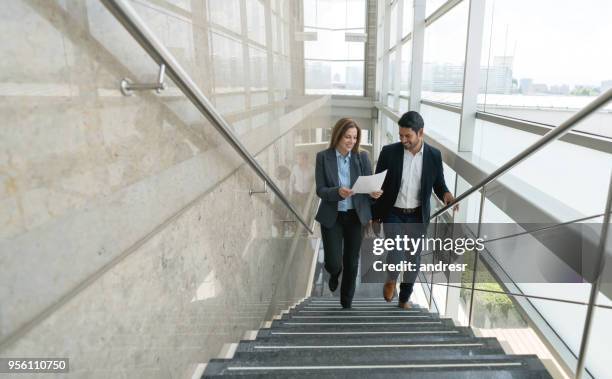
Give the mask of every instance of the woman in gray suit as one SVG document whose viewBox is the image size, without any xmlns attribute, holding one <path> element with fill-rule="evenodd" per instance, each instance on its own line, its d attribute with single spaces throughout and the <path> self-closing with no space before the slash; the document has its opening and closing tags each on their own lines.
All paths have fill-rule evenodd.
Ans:
<svg viewBox="0 0 612 379">
<path fill-rule="evenodd" d="M 359 175 L 372 175 L 371 165 L 367 152 L 358 149 L 362 131 L 355 121 L 349 118 L 342 118 L 333 127 L 329 148 L 317 153 L 315 176 L 317 194 L 322 200 L 315 218 L 321 225 L 322 240 L 325 254 L 325 269 L 330 273 L 329 286 L 331 292 L 337 290 L 339 274 L 343 271 L 340 300 L 343 308 L 350 308 L 355 289 L 359 258 L 359 252 L 362 239 L 362 227 L 371 221 L 371 198 L 379 198 L 383 191 L 367 194 L 353 194 L 351 188 Z"/>
</svg>

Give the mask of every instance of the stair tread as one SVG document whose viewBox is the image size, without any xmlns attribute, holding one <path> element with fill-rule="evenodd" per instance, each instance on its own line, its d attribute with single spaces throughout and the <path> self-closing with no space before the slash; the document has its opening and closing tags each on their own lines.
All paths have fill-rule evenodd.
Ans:
<svg viewBox="0 0 612 379">
<path fill-rule="evenodd" d="M 326 346 L 375 346 L 379 348 L 402 346 L 406 348 L 432 348 L 437 346 L 442 347 L 451 345 L 480 344 L 491 347 L 501 347 L 497 339 L 492 337 L 484 338 L 461 336 L 450 336 L 424 339 L 420 339 L 412 337 L 408 338 L 404 337 L 402 338 L 376 337 L 366 336 L 358 338 L 340 338 L 323 340 L 319 338 L 304 338 L 292 340 L 276 339 L 260 339 L 249 341 L 240 341 L 238 348 L 239 351 L 252 351 L 254 347 L 276 347 L 283 348 L 287 347 L 292 348 L 300 346 L 306 349 L 311 347 Z"/>
<path fill-rule="evenodd" d="M 413 361 L 418 361 L 414 364 L 433 364 L 446 365 L 467 363 L 479 363 L 488 364 L 494 362 L 521 362 L 527 359 L 537 359 L 537 356 L 529 354 L 523 355 L 509 355 L 502 353 L 498 354 L 484 354 L 468 356 L 460 356 L 448 357 L 443 359 L 431 356 L 414 359 Z M 283 356 L 278 352 L 259 352 L 257 353 L 242 353 L 242 356 L 253 356 L 259 355 L 273 360 L 264 363 L 265 365 L 286 367 L 293 366 L 316 366 L 320 364 L 315 361 L 306 363 L 302 357 L 296 357 L 288 356 L 281 360 L 276 361 L 271 358 Z M 263 364 L 257 360 L 223 359 L 213 359 L 209 362 L 222 362 L 237 367 L 257 367 Z M 365 354 L 359 362 L 351 365 L 378 365 L 383 366 L 397 364 L 395 363 L 382 362 Z M 339 362 L 331 358 L 336 363 L 329 363 L 328 366 L 340 366 L 347 365 L 343 362 Z M 408 356 L 406 362 L 407 364 L 412 362 Z M 326 354 L 319 354 L 324 360 Z"/>
<path fill-rule="evenodd" d="M 471 328 L 456 326 L 452 319 L 442 318 L 437 314 L 416 306 L 407 310 L 398 308 L 396 302 L 387 303 L 378 298 L 357 298 L 353 300 L 353 308 L 343 310 L 337 298 L 308 298 L 271 323 L 269 328 L 260 329 L 255 340 L 240 342 L 232 359 L 213 359 L 208 364 L 203 377 L 239 376 L 245 378 L 353 378 L 357 376 L 368 378 L 393 378 L 408 377 L 422 379 L 489 379 L 552 378 L 536 355 L 506 355 L 496 338 L 475 337 Z"/>
<path fill-rule="evenodd" d="M 409 328 L 402 324 L 403 327 L 387 329 L 382 328 L 374 329 L 370 326 L 365 328 L 359 329 L 354 327 L 341 329 L 337 328 L 330 328 L 322 329 L 314 326 L 306 327 L 308 329 L 291 328 L 260 329 L 256 337 L 274 337 L 301 336 L 315 335 L 321 338 L 328 336 L 341 337 L 354 336 L 382 336 L 386 337 L 396 335 L 454 335 L 464 335 L 473 336 L 473 332 L 469 328 L 453 327 L 442 325 L 413 326 Z"/>
<path fill-rule="evenodd" d="M 456 347 L 430 347 L 406 348 L 395 346 L 380 348 L 369 346 L 360 348 L 356 347 L 340 349 L 336 348 L 290 349 L 258 349 L 254 347 L 253 351 L 237 351 L 233 358 L 234 362 L 245 361 L 265 363 L 272 363 L 301 362 L 305 364 L 360 364 L 367 360 L 378 364 L 389 363 L 401 363 L 425 361 L 429 361 L 434 353 L 438 361 L 444 361 L 461 357 L 470 358 L 487 355 L 494 355 L 507 357 L 502 348 L 484 345 L 470 346 L 464 344 Z"/>
<path fill-rule="evenodd" d="M 237 375 L 242 376 L 265 375 L 265 377 L 354 377 L 358 375 L 364 377 L 405 377 L 409 375 L 413 378 L 484 378 L 550 378 L 550 376 L 536 356 L 515 356 L 511 357 L 503 355 L 497 357 L 493 355 L 469 360 L 463 359 L 446 360 L 442 362 L 433 359 L 428 361 L 424 360 L 418 362 L 385 364 L 381 364 L 374 362 L 363 362 L 359 364 L 341 365 L 292 364 L 291 360 L 277 364 L 272 363 L 264 365 L 231 363 L 223 360 L 214 360 L 210 362 L 204 377 L 209 374 Z"/>
<path fill-rule="evenodd" d="M 489 338 L 480 338 L 467 334 L 468 330 L 460 330 L 459 333 L 447 334 L 420 334 L 406 335 L 402 334 L 398 335 L 357 335 L 335 336 L 314 336 L 310 335 L 298 336 L 289 336 L 282 338 L 278 336 L 270 337 L 262 336 L 252 341 L 245 341 L 261 345 L 297 344 L 306 345 L 337 344 L 383 344 L 387 343 L 392 344 L 419 343 L 447 343 L 485 340 Z M 497 339 L 491 337 L 490 339 L 498 342 Z"/>
</svg>

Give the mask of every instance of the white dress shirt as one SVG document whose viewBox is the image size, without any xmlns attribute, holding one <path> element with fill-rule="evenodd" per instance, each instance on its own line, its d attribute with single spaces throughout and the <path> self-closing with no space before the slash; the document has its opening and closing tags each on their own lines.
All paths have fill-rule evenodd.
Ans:
<svg viewBox="0 0 612 379">
<path fill-rule="evenodd" d="M 420 149 L 415 156 L 409 151 L 405 149 L 404 151 L 402 175 L 400 189 L 397 199 L 394 206 L 400 208 L 415 208 L 421 205 L 420 193 L 421 191 L 421 183 L 423 159 L 423 150 L 424 144 L 423 142 Z"/>
</svg>

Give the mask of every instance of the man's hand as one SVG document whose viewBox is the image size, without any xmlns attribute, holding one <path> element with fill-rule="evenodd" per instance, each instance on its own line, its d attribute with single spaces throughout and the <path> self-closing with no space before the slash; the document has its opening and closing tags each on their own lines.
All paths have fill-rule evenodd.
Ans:
<svg viewBox="0 0 612 379">
<path fill-rule="evenodd" d="M 377 199 L 382 195 L 383 191 L 382 190 L 378 190 L 380 191 L 377 191 L 370 193 L 370 196 L 375 199 Z"/>
<path fill-rule="evenodd" d="M 454 201 L 455 198 L 454 197 L 450 192 L 446 192 L 443 197 L 443 202 L 444 200 L 445 205 L 447 205 Z M 453 211 L 458 211 L 459 209 L 459 205 L 458 203 L 453 206 Z"/>
<path fill-rule="evenodd" d="M 344 199 L 345 199 L 353 195 L 353 191 L 352 190 L 345 187 L 340 187 L 338 190 L 339 195 Z"/>
</svg>

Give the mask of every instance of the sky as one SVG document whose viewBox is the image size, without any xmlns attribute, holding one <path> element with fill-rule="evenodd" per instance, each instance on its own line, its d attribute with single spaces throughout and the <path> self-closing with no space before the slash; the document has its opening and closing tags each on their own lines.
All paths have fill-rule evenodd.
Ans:
<svg viewBox="0 0 612 379">
<path fill-rule="evenodd" d="M 532 78 L 535 82 L 549 84 L 567 84 L 571 86 L 579 84 L 600 85 L 602 80 L 612 80 L 612 7 L 612 1 L 608 0 L 486 0 L 486 13 L 482 45 L 481 64 L 486 65 L 489 54 L 489 45 L 493 46 L 490 53 L 492 63 L 493 56 L 514 55 L 513 77 L 518 78 Z M 429 27 L 437 29 L 435 34 L 438 35 L 434 56 L 437 60 L 459 63 L 463 61 L 465 52 L 465 44 L 459 44 L 459 35 L 465 39 L 466 32 L 468 2 L 465 1 Z"/>
<path fill-rule="evenodd" d="M 492 63 L 494 56 L 514 55 L 513 74 L 515 79 L 532 78 L 536 83 L 557 84 L 599 86 L 603 80 L 612 80 L 612 0 L 486 0 L 486 12 L 482 44 L 481 63 L 486 66 L 489 55 Z M 465 0 L 428 27 L 426 32 L 425 61 L 460 64 L 465 58 L 465 43 L 469 0 Z M 363 22 L 363 0 L 305 0 L 305 18 L 309 20 L 316 19 L 327 27 L 353 27 Z M 324 56 L 329 53 L 337 60 L 339 51 L 324 45 L 317 55 Z M 429 0 L 427 12 L 437 7 L 442 0 Z"/>
</svg>

